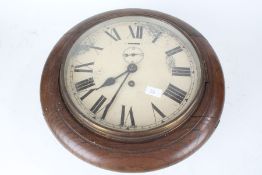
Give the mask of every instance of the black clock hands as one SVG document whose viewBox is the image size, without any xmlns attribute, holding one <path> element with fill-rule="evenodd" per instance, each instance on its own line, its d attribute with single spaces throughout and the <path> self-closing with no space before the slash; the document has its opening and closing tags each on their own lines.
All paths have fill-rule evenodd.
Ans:
<svg viewBox="0 0 262 175">
<path fill-rule="evenodd" d="M 107 78 L 104 82 L 100 87 L 91 89 L 79 99 L 83 100 L 84 99 L 90 94 L 94 91 L 98 90 L 104 87 L 113 85 L 114 83 L 115 85 L 116 79 L 117 79 L 124 75 L 128 73 L 132 73 L 136 71 L 137 70 L 137 66 L 134 64 L 129 64 L 127 68 L 127 70 L 115 77 L 111 77 Z"/>
<path fill-rule="evenodd" d="M 105 118 L 108 111 L 110 107 L 114 101 L 121 88 L 125 82 L 128 77 L 130 73 L 129 71 L 121 84 L 112 98 L 110 102 L 106 105 L 105 109 L 101 118 L 103 120 Z"/>
<path fill-rule="evenodd" d="M 137 66 L 134 64 L 129 64 L 127 68 L 127 70 L 115 77 L 111 77 L 107 78 L 101 86 L 95 89 L 96 90 L 98 90 L 103 87 L 110 86 L 114 84 L 115 84 L 116 79 L 117 79 L 126 74 L 127 73 L 131 73 L 136 71 L 137 70 Z"/>
<path fill-rule="evenodd" d="M 95 89 L 97 90 L 103 87 L 113 85 L 115 83 L 116 79 L 117 79 L 122 76 L 126 74 L 127 72 L 128 74 L 128 70 L 125 71 L 117 76 L 115 77 L 110 77 L 105 80 L 105 82 L 99 87 Z"/>
<path fill-rule="evenodd" d="M 129 66 L 128 64 L 127 72 L 126 70 L 127 74 L 119 87 L 112 98 L 110 102 L 106 105 L 105 109 L 101 118 L 101 120 L 104 120 L 108 111 L 110 107 L 114 101 L 116 97 L 123 85 L 130 74 L 131 73 L 133 73 L 137 70 L 137 66 L 134 64 L 130 64 Z"/>
</svg>

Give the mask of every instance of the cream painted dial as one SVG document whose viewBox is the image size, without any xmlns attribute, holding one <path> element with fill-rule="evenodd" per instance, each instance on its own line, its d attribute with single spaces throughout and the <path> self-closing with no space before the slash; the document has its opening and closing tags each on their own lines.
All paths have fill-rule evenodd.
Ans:
<svg viewBox="0 0 262 175">
<path fill-rule="evenodd" d="M 76 118 L 84 123 L 91 123 L 98 126 L 114 130 L 128 132 L 149 130 L 160 127 L 171 122 L 181 122 L 185 118 L 195 102 L 200 92 L 201 80 L 201 66 L 199 58 L 194 48 L 184 35 L 175 28 L 167 23 L 153 18 L 138 16 L 130 16 L 126 17 L 120 17 L 99 23 L 88 30 L 77 39 L 70 51 L 63 65 L 61 75 L 63 76 L 61 84 L 66 88 L 62 93 L 70 110 Z"/>
</svg>

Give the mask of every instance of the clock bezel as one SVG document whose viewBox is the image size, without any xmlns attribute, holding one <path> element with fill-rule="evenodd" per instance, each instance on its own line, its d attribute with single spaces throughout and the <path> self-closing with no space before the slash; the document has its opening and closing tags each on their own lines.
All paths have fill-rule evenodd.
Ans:
<svg viewBox="0 0 262 175">
<path fill-rule="evenodd" d="M 83 160 L 102 168 L 124 172 L 141 172 L 150 171 L 166 167 L 176 163 L 184 159 L 193 153 L 204 144 L 216 128 L 220 120 L 224 102 L 224 80 L 222 70 L 216 54 L 206 39 L 197 31 L 193 27 L 178 19 L 169 15 L 156 11 L 141 9 L 122 9 L 103 13 L 90 18 L 82 22 L 65 34 L 54 47 L 47 60 L 42 74 L 40 94 L 43 114 L 49 127 L 58 140 L 71 152 Z M 125 15 L 140 15 L 151 16 L 155 18 L 166 18 L 179 27 L 194 43 L 202 57 L 205 68 L 205 77 L 203 95 L 196 109 L 189 118 L 185 122 L 175 129 L 164 135 L 146 142 L 136 143 L 126 143 L 117 141 L 103 137 L 91 131 L 78 122 L 72 115 L 65 104 L 60 92 L 59 78 L 60 76 L 60 69 L 62 61 L 67 54 L 70 47 L 68 40 L 75 40 L 79 37 L 84 25 L 90 25 L 108 16 L 113 17 L 120 14 Z"/>
<path fill-rule="evenodd" d="M 186 108 L 184 112 L 181 113 L 179 117 L 169 121 L 162 125 L 156 127 L 141 131 L 137 131 L 119 130 L 107 127 L 102 125 L 103 124 L 93 122 L 91 119 L 85 117 L 83 113 L 78 109 L 70 98 L 66 88 L 65 73 L 65 67 L 66 60 L 68 56 L 63 59 L 60 70 L 60 90 L 65 103 L 68 107 L 69 110 L 76 119 L 82 124 L 89 129 L 98 134 L 107 138 L 112 139 L 119 141 L 126 142 L 142 142 L 157 138 L 162 136 L 175 129 L 188 119 L 193 112 L 196 108 L 199 101 L 201 100 L 203 93 L 205 77 L 203 61 L 199 52 L 188 36 L 183 33 L 176 25 L 172 24 L 165 18 L 159 19 L 161 18 L 153 18 L 164 22 L 175 28 L 185 37 L 192 46 L 196 53 L 198 57 L 200 66 L 200 84 L 197 95 L 194 98 L 190 105 Z M 101 16 L 101 19 L 91 25 L 80 26 L 86 30 L 82 30 L 79 37 L 81 37 L 84 33 L 100 23 L 116 18 L 134 16 L 139 17 L 141 16 L 146 17 L 150 16 L 136 15 L 119 14 L 119 16 L 114 16 L 113 18 L 110 16 Z M 71 48 L 69 49 L 68 53 L 75 43 L 68 40 L 71 44 Z M 77 37 L 76 41 L 79 39 Z"/>
</svg>

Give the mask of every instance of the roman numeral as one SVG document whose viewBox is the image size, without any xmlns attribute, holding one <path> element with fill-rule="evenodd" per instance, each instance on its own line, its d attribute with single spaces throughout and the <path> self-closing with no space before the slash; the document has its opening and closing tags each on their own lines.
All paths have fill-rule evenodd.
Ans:
<svg viewBox="0 0 262 175">
<path fill-rule="evenodd" d="M 190 68 L 182 67 L 173 67 L 172 70 L 172 75 L 179 76 L 190 76 L 191 74 Z"/>
<path fill-rule="evenodd" d="M 133 127 L 135 127 L 135 122 L 133 113 L 132 108 L 132 106 L 130 109 L 127 116 L 125 114 L 125 105 L 122 105 L 121 116 L 120 126 L 124 126 L 125 124 L 125 117 L 130 117 L 131 125 Z"/>
<path fill-rule="evenodd" d="M 179 46 L 177 47 L 172 49 L 165 52 L 167 56 L 171 56 L 184 50 Z"/>
<path fill-rule="evenodd" d="M 151 103 L 153 110 L 154 115 L 155 115 L 155 111 L 163 118 L 164 118 L 167 116 L 159 109 L 151 102 Z"/>
<path fill-rule="evenodd" d="M 86 45 L 86 47 L 93 49 L 99 50 L 103 50 L 103 48 L 91 45 Z"/>
<path fill-rule="evenodd" d="M 75 87 L 78 93 L 80 91 L 88 88 L 95 85 L 93 78 L 92 77 L 78 82 L 75 84 Z"/>
<path fill-rule="evenodd" d="M 89 63 L 78 65 L 75 66 L 74 72 L 87 72 L 92 73 L 93 71 L 93 69 L 88 66 L 93 65 L 94 65 L 94 62 L 91 62 Z"/>
<path fill-rule="evenodd" d="M 171 84 L 169 84 L 167 89 L 165 90 L 164 95 L 165 95 L 171 99 L 177 102 L 177 103 L 181 103 L 185 97 L 186 96 L 186 92 Z"/>
<path fill-rule="evenodd" d="M 106 34 L 114 40 L 116 41 L 121 40 L 121 39 L 115 28 L 113 28 L 111 33 L 110 33 L 106 31 L 105 32 Z M 112 33 L 113 31 L 113 35 Z"/>
<path fill-rule="evenodd" d="M 83 95 L 80 99 L 83 100 L 95 90 L 97 89 L 90 89 L 88 92 Z"/>
<path fill-rule="evenodd" d="M 154 43 L 158 40 L 162 33 L 161 32 L 157 33 L 157 34 L 153 40 L 152 39 L 152 43 Z"/>
<path fill-rule="evenodd" d="M 102 106 L 106 100 L 106 99 L 102 94 L 100 97 L 91 108 L 90 111 L 94 113 L 95 115 L 97 112 Z"/>
<path fill-rule="evenodd" d="M 131 26 L 129 26 L 130 34 L 131 32 L 132 37 L 138 39 L 142 39 L 143 35 L 143 27 L 141 26 L 137 26 L 136 30 L 135 32 Z"/>
</svg>

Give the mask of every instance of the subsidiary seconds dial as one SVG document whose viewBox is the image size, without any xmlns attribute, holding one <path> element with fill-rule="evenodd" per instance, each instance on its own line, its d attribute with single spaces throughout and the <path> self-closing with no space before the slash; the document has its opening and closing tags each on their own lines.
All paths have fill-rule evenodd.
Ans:
<svg viewBox="0 0 262 175">
<path fill-rule="evenodd" d="M 202 70 L 200 61 L 194 48 L 184 35 L 166 22 L 148 17 L 135 16 L 119 17 L 99 23 L 88 30 L 77 39 L 70 51 L 62 66 L 60 83 L 63 88 L 62 94 L 69 109 L 73 113 L 77 120 L 87 127 L 99 133 L 106 135 L 106 131 L 129 133 L 149 131 L 148 135 L 157 135 L 158 131 L 161 126 L 168 125 L 178 126 L 185 120 L 197 101 L 201 93 Z M 161 132 L 164 131 L 163 126 Z"/>
</svg>

